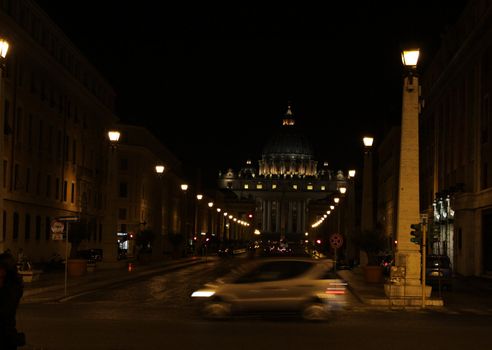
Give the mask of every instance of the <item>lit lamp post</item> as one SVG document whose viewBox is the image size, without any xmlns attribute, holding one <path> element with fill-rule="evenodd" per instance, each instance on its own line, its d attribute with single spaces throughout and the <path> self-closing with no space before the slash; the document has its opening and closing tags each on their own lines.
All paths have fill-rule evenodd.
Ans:
<svg viewBox="0 0 492 350">
<path fill-rule="evenodd" d="M 4 122 L 1 123 L 5 124 L 5 118 L 8 117 L 4 115 L 4 110 L 3 101 L 5 100 L 3 96 L 3 79 L 2 77 L 8 51 L 9 47 L 9 43 L 4 39 L 0 37 L 0 101 L 2 101 L 2 105 L 0 108 L 0 120 Z M 5 152 L 4 147 L 1 147 L 0 152 L 0 156 L 3 160 L 4 155 L 3 152 Z M 1 199 L 0 197 L 0 202 L 3 206 L 3 200 L 4 192 L 0 190 Z M 5 245 L 1 246 L 0 244 L 0 248 L 2 251 L 6 248 Z"/>
<path fill-rule="evenodd" d="M 346 254 L 347 262 L 352 266 L 358 255 L 356 249 L 356 242 L 355 217 L 356 213 L 355 206 L 355 181 L 356 171 L 357 170 L 353 169 L 348 170 L 347 193 L 345 203 L 347 220 L 345 221 L 346 246 Z"/>
<path fill-rule="evenodd" d="M 421 261 L 420 246 L 412 242 L 410 237 L 411 225 L 420 222 L 419 191 L 419 126 L 418 122 L 419 114 L 419 84 L 416 69 L 420 50 L 416 50 L 406 50 L 402 52 L 402 59 L 405 71 L 403 87 L 400 159 L 397 216 L 397 228 L 396 237 L 397 241 L 396 254 L 396 262 L 397 270 L 404 271 L 403 283 L 397 286 L 385 285 L 385 290 L 388 296 L 404 296 L 408 298 L 424 298 L 424 293 L 430 295 L 431 288 L 421 284 Z"/>
<path fill-rule="evenodd" d="M 117 218 L 118 216 L 114 207 L 117 186 L 118 186 L 116 158 L 115 149 L 116 151 L 121 134 L 118 130 L 111 130 L 106 133 L 110 144 L 111 152 L 108 152 L 107 188 L 106 208 L 104 221 L 106 229 L 104 230 L 103 241 L 103 245 L 105 261 L 116 262 L 118 257 L 118 240 L 117 233 L 118 229 L 117 224 Z"/>
<path fill-rule="evenodd" d="M 187 225 L 186 220 L 187 222 L 187 196 L 188 184 L 181 184 L 180 187 L 183 192 L 183 198 L 184 196 L 183 203 L 183 216 L 181 222 L 181 230 L 182 230 L 185 241 L 185 254 L 187 254 L 187 249 L 189 242 L 189 238 L 190 238 L 188 234 Z"/>
<path fill-rule="evenodd" d="M 363 181 L 362 211 L 361 224 L 361 228 L 362 232 L 373 230 L 373 171 L 372 152 L 371 152 L 374 139 L 371 137 L 363 137 L 364 151 L 364 158 Z"/>
<path fill-rule="evenodd" d="M 371 152 L 374 140 L 374 137 L 365 136 L 363 139 L 364 150 L 363 179 L 361 218 L 361 234 L 363 235 L 374 229 L 373 214 L 373 169 L 372 152 Z M 361 252 L 360 257 L 360 265 L 365 266 L 369 262 L 365 252 Z"/>
<path fill-rule="evenodd" d="M 212 202 L 208 202 L 207 204 L 210 210 L 209 209 L 208 219 L 209 217 L 208 224 L 208 231 L 211 236 L 213 233 L 213 216 L 211 212 L 212 212 L 212 207 L 213 209 L 214 203 Z"/>
<path fill-rule="evenodd" d="M 198 218 L 201 200 L 203 199 L 203 195 L 201 194 L 197 194 L 196 196 L 197 202 L 195 202 L 194 223 L 194 235 L 193 240 L 195 256 L 197 253 L 197 245 L 199 241 L 197 241 L 201 238 L 199 237 L 200 233 L 199 224 L 199 220 Z"/>
<path fill-rule="evenodd" d="M 158 182 L 158 201 L 155 210 L 157 220 L 156 225 L 159 231 L 159 235 L 157 237 L 157 242 L 153 243 L 154 247 L 160 246 L 161 249 L 157 250 L 158 249 L 152 249 L 153 254 L 158 251 L 164 251 L 165 245 L 162 234 L 163 230 L 163 224 L 165 221 L 163 207 L 164 209 L 165 196 L 165 192 L 164 188 L 165 184 L 160 180 L 163 179 L 163 175 L 165 170 L 165 166 L 161 163 L 155 164 L 155 172 L 159 180 Z"/>
</svg>

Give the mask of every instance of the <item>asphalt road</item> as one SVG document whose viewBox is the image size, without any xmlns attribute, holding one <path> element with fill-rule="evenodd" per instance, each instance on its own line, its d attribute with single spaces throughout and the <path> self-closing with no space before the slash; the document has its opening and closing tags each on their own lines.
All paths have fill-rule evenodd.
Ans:
<svg viewBox="0 0 492 350">
<path fill-rule="evenodd" d="M 463 312 L 459 313 L 448 310 L 408 310 L 370 309 L 350 296 L 348 308 L 326 323 L 306 323 L 295 317 L 285 317 L 245 316 L 225 321 L 209 321 L 200 316 L 200 306 L 189 298 L 191 292 L 206 282 L 224 274 L 240 263 L 240 259 L 224 259 L 191 266 L 183 269 L 154 275 L 128 283 L 79 295 L 62 302 L 44 302 L 21 305 L 18 315 L 18 328 L 26 332 L 29 347 L 39 349 L 96 349 L 117 350 L 130 349 L 195 349 L 333 349 L 340 346 L 346 349 L 413 349 L 417 346 L 421 349 L 461 349 L 469 347 L 484 349 L 492 347 L 490 332 L 492 324 L 492 315 Z"/>
</svg>

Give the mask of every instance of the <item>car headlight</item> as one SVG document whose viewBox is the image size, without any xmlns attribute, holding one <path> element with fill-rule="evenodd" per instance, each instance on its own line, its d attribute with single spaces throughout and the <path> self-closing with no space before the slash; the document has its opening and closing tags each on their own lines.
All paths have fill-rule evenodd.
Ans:
<svg viewBox="0 0 492 350">
<path fill-rule="evenodd" d="M 202 297 L 207 298 L 212 296 L 216 293 L 214 291 L 208 290 L 198 290 L 194 292 L 193 292 L 191 296 L 192 297 Z"/>
</svg>

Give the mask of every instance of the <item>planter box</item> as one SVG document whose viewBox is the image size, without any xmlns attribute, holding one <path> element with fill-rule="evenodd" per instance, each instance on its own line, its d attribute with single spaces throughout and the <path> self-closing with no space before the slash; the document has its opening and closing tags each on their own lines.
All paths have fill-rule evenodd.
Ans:
<svg viewBox="0 0 492 350">
<path fill-rule="evenodd" d="M 85 259 L 69 259 L 67 268 L 68 270 L 68 276 L 73 277 L 78 277 L 86 274 L 87 272 L 87 260 Z"/>
<path fill-rule="evenodd" d="M 379 283 L 383 282 L 383 268 L 380 266 L 372 266 L 368 265 L 363 267 L 364 273 L 365 281 L 369 283 Z"/>
<path fill-rule="evenodd" d="M 19 276 L 20 274 L 22 278 L 24 283 L 29 283 L 33 281 L 38 280 L 41 273 L 41 271 L 35 270 L 30 270 L 26 271 L 19 271 Z"/>
</svg>

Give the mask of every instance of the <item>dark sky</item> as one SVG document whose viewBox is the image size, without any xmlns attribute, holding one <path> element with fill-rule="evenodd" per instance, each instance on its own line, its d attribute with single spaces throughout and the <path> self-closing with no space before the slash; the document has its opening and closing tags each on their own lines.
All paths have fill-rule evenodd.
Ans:
<svg viewBox="0 0 492 350">
<path fill-rule="evenodd" d="M 250 2 L 232 2 L 219 5 L 186 3 L 181 7 L 166 5 L 170 1 L 66 1 L 38 0 L 39 4 L 114 87 L 118 96 L 116 113 L 123 120 L 147 126 L 185 163 L 201 166 L 205 177 L 215 177 L 218 171 L 231 166 L 236 167 L 247 158 L 260 160 L 262 147 L 279 124 L 290 100 L 297 123 L 312 142 L 319 161 L 328 161 L 334 170 L 360 166 L 362 158 L 361 136 L 367 132 L 380 138 L 389 127 L 400 123 L 402 74 L 400 50 L 407 42 L 417 45 L 422 49 L 420 70 L 424 70 L 440 43 L 441 36 L 462 10 L 467 1 L 398 1 L 386 2 L 362 1 L 312 2 L 317 4 L 277 5 L 255 5 Z"/>
</svg>

